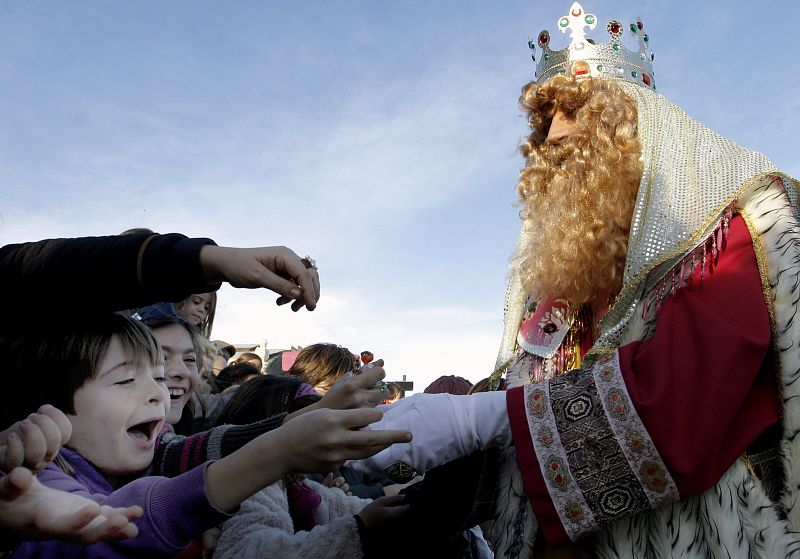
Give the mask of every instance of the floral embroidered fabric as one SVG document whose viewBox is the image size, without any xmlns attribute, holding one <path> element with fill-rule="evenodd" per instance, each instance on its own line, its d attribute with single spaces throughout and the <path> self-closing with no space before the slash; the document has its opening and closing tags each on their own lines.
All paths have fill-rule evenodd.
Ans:
<svg viewBox="0 0 800 559">
<path fill-rule="evenodd" d="M 678 490 L 636 412 L 624 384 L 616 352 L 601 359 L 590 369 L 572 371 L 545 383 L 525 387 L 526 416 L 531 437 L 545 484 L 566 533 L 573 541 L 621 517 L 652 508 L 679 498 Z"/>
</svg>

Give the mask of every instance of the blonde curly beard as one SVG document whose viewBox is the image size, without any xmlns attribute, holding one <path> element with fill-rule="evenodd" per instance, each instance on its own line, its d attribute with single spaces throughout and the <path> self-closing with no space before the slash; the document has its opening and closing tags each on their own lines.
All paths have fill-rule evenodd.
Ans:
<svg viewBox="0 0 800 559">
<path fill-rule="evenodd" d="M 580 79 L 559 76 L 542 85 L 531 83 L 524 87 L 519 103 L 526 112 L 533 132 L 520 147 L 528 162 L 520 174 L 519 188 L 521 216 L 532 233 L 527 244 L 522 246 L 512 262 L 527 291 L 537 298 L 547 295 L 563 297 L 575 306 L 616 295 L 621 288 L 632 212 L 642 172 L 641 150 L 636 131 L 637 116 L 635 102 L 614 83 L 606 80 Z M 577 119 L 574 133 L 555 145 L 544 141 L 556 108 Z"/>
</svg>

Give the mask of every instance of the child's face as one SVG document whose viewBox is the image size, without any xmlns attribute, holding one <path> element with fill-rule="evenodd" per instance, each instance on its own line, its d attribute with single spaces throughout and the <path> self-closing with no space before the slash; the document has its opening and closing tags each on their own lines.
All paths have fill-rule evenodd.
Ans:
<svg viewBox="0 0 800 559">
<path fill-rule="evenodd" d="M 136 365 L 125 352 L 117 336 L 113 336 L 99 364 L 96 375 L 75 392 L 74 399 L 75 414 L 68 416 L 74 429 L 68 445 L 97 467 L 105 475 L 125 475 L 137 473 L 147 468 L 153 459 L 155 439 L 164 424 L 169 406 L 169 399 L 163 379 L 163 370 L 161 366 Z"/>
<path fill-rule="evenodd" d="M 164 374 L 171 403 L 167 419 L 168 423 L 175 424 L 179 421 L 184 407 L 190 398 L 192 393 L 196 388 L 199 378 L 197 363 L 197 357 L 192 340 L 186 328 L 179 324 L 171 324 L 166 326 L 155 329 L 154 334 L 163 351 L 165 362 Z"/>
<path fill-rule="evenodd" d="M 197 326 L 201 324 L 209 312 L 211 303 L 211 294 L 192 294 L 182 306 L 181 314 L 186 321 L 193 326 Z"/>
</svg>

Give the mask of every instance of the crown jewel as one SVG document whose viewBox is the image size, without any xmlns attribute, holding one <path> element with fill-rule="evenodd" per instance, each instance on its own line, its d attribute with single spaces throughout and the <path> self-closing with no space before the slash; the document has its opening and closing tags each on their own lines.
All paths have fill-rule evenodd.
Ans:
<svg viewBox="0 0 800 559">
<path fill-rule="evenodd" d="M 631 51 L 622 44 L 621 37 L 624 31 L 623 25 L 618 21 L 612 20 L 607 23 L 606 29 L 611 38 L 611 43 L 598 43 L 586 37 L 585 27 L 594 30 L 598 24 L 595 14 L 587 14 L 579 2 L 574 2 L 571 7 L 569 13 L 558 20 L 558 28 L 563 33 L 569 30 L 571 34 L 571 43 L 566 49 L 556 51 L 550 50 L 550 33 L 545 30 L 540 32 L 537 41 L 538 45 L 542 50 L 542 54 L 536 66 L 536 77 L 538 82 L 544 82 L 556 75 L 561 74 L 625 80 L 655 90 L 652 67 L 654 56 L 649 50 L 649 38 L 640 19 L 630 24 L 629 30 L 638 39 L 639 51 Z M 528 44 L 532 52 L 532 58 L 536 63 L 536 44 L 531 40 Z"/>
</svg>

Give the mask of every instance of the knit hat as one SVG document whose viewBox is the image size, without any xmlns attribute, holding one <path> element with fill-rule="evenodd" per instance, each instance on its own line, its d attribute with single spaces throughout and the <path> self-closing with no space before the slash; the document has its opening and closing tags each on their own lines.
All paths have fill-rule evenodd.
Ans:
<svg viewBox="0 0 800 559">
<path fill-rule="evenodd" d="M 132 318 L 146 323 L 177 320 L 181 322 L 185 322 L 185 320 L 177 314 L 172 304 L 168 302 L 159 302 L 139 309 L 132 314 Z"/>
</svg>

